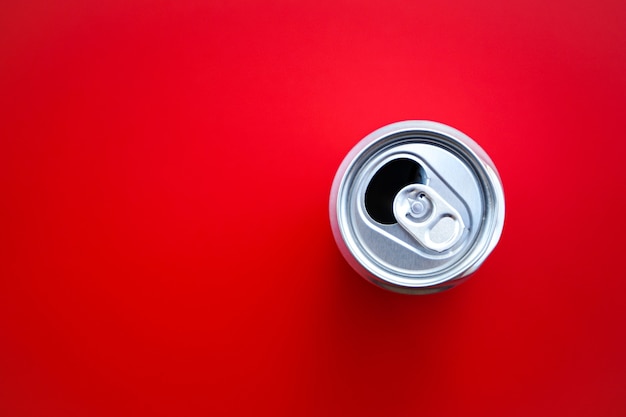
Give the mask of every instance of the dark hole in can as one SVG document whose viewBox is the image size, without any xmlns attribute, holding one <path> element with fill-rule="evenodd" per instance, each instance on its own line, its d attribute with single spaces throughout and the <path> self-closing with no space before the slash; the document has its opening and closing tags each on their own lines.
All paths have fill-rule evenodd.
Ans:
<svg viewBox="0 0 626 417">
<path fill-rule="evenodd" d="M 396 195 L 401 189 L 407 185 L 416 183 L 425 184 L 426 178 L 423 168 L 416 162 L 410 159 L 404 158 L 400 158 L 389 162 L 377 171 L 368 185 L 365 194 L 365 206 L 366 210 L 372 219 L 379 223 L 388 225 L 397 223 L 393 213 L 393 202 Z"/>
</svg>

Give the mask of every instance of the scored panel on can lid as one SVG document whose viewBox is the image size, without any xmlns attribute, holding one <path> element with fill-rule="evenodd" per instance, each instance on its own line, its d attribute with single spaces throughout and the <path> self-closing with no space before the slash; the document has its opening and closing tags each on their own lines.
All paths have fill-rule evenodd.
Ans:
<svg viewBox="0 0 626 417">
<path fill-rule="evenodd" d="M 493 163 L 484 151 L 465 134 L 444 124 L 428 121 L 406 121 L 392 124 L 377 130 L 364 138 L 351 150 L 339 167 L 333 183 L 330 199 L 330 220 L 336 242 L 343 255 L 353 268 L 371 282 L 394 291 L 419 294 L 439 291 L 452 287 L 477 269 L 497 244 L 502 231 L 504 220 L 504 196 L 500 179 Z"/>
</svg>

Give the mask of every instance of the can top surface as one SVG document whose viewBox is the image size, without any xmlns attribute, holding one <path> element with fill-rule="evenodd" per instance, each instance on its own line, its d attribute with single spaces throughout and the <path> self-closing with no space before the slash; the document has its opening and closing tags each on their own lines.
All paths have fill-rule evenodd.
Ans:
<svg viewBox="0 0 626 417">
<path fill-rule="evenodd" d="M 504 198 L 501 182 L 493 163 L 484 151 L 471 139 L 461 132 L 446 125 L 429 121 L 406 121 L 388 125 L 368 135 L 353 148 L 343 161 L 334 180 L 330 204 L 331 222 L 336 240 L 343 254 L 355 269 L 371 281 L 388 288 L 406 292 L 439 286 L 466 276 L 476 270 L 496 245 L 502 231 L 504 219 Z"/>
</svg>

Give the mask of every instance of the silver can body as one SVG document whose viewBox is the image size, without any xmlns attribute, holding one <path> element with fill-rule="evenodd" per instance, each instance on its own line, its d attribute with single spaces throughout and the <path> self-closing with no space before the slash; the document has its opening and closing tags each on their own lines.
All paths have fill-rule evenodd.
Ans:
<svg viewBox="0 0 626 417">
<path fill-rule="evenodd" d="M 374 131 L 359 142 L 348 154 L 339 167 L 332 186 L 329 208 L 331 225 L 336 242 L 343 256 L 356 271 L 370 282 L 393 291 L 412 294 L 424 294 L 446 290 L 461 282 L 477 269 L 496 246 L 503 229 L 505 208 L 502 184 L 494 164 L 482 148 L 465 134 L 447 125 L 429 121 L 406 121 L 391 124 Z"/>
</svg>

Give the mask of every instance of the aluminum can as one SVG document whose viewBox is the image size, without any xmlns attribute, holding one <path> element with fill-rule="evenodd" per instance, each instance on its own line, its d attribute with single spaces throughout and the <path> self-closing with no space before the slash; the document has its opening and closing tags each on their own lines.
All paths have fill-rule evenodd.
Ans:
<svg viewBox="0 0 626 417">
<path fill-rule="evenodd" d="M 424 294 L 442 291 L 453 287 L 475 272 L 495 247 L 502 233 L 505 212 L 504 195 L 501 181 L 494 164 L 482 148 L 465 134 L 447 125 L 430 121 L 405 121 L 384 126 L 365 137 L 350 151 L 341 164 L 333 181 L 329 206 L 331 226 L 336 243 L 348 263 L 361 275 L 374 284 L 393 291 L 412 294 Z"/>
</svg>

